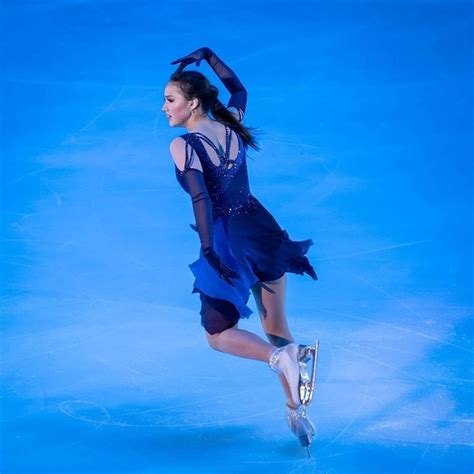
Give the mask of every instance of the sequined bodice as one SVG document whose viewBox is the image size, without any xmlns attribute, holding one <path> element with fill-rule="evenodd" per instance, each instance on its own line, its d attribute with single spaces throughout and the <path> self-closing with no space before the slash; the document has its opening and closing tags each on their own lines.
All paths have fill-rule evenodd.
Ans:
<svg viewBox="0 0 474 474">
<path fill-rule="evenodd" d="M 230 147 L 230 142 L 226 143 L 226 153 L 216 148 L 208 138 L 198 132 L 192 132 L 180 136 L 186 141 L 186 155 L 185 168 L 182 172 L 175 166 L 177 180 L 187 193 L 186 185 L 182 177 L 187 170 L 192 167 L 193 153 L 196 152 L 202 165 L 204 178 L 213 206 L 213 219 L 225 215 L 236 215 L 250 211 L 255 206 L 255 199 L 250 192 L 245 149 L 241 137 L 236 133 L 239 143 L 239 151 L 235 159 L 230 160 L 228 151 Z M 205 141 L 213 146 L 220 159 L 220 165 L 214 164 L 201 140 Z"/>
</svg>

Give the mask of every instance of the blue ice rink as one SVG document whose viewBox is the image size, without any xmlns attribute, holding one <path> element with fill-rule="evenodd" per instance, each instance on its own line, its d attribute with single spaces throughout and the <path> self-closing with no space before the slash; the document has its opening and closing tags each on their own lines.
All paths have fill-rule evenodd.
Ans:
<svg viewBox="0 0 474 474">
<path fill-rule="evenodd" d="M 389 473 L 473 473 L 473 350 L 473 3 L 457 1 L 187 1 L 5 1 L 1 3 L 2 43 L 1 97 L 2 209 L 2 390 L 1 473 Z M 292 333 L 301 344 L 321 340 L 317 388 L 309 414 L 317 429 L 310 460 L 285 424 L 284 395 L 277 378 L 264 364 L 211 350 L 200 325 L 198 296 L 191 293 L 193 277 L 187 265 L 199 257 L 199 239 L 188 225 L 194 221 L 190 200 L 177 183 L 168 144 L 185 129 L 170 127 L 161 109 L 164 85 L 175 68 L 168 63 L 202 46 L 210 46 L 239 76 L 249 93 L 245 124 L 263 129 L 260 153 L 250 150 L 248 162 L 251 190 L 295 240 L 314 239 L 308 255 L 320 280 L 293 274 L 288 275 L 287 313 Z M 252 297 L 253 314 L 239 326 L 264 336 Z M 226 102 L 228 94 L 204 62 L 198 69 L 208 75 Z"/>
</svg>

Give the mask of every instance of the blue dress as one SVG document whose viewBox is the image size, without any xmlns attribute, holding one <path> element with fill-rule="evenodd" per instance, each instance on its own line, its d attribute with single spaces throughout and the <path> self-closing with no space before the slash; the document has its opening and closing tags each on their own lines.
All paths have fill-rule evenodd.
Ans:
<svg viewBox="0 0 474 474">
<path fill-rule="evenodd" d="M 201 251 L 198 259 L 189 265 L 195 278 L 192 293 L 199 293 L 203 302 L 203 296 L 209 297 L 209 301 L 224 301 L 234 306 L 236 318 L 248 318 L 253 311 L 247 306 L 251 288 L 255 283 L 275 280 L 281 277 L 287 272 L 303 275 L 305 273 L 317 280 L 316 272 L 305 255 L 313 243 L 311 239 L 300 241 L 291 241 L 286 230 L 282 229 L 272 215 L 250 192 L 246 156 L 246 147 L 239 133 L 235 132 L 239 143 L 239 152 L 234 160 L 221 160 L 220 167 L 213 163 L 201 139 L 215 147 L 209 138 L 197 132 L 191 132 L 180 136 L 186 141 L 186 156 L 185 169 L 181 172 L 175 165 L 176 179 L 187 193 L 186 183 L 181 176 L 191 167 L 195 152 L 199 158 L 202 166 L 205 183 L 212 202 L 212 212 L 214 243 L 214 248 L 223 263 L 240 274 L 240 278 L 232 280 L 236 286 L 229 285 L 209 264 Z"/>
</svg>

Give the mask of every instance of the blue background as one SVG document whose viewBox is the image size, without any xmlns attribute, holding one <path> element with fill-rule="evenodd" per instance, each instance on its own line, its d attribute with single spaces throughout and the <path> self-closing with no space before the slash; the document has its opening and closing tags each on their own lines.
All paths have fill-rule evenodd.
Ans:
<svg viewBox="0 0 474 474">
<path fill-rule="evenodd" d="M 3 1 L 1 8 L 2 51 L 1 92 L 2 216 L 2 472 L 178 472 L 471 473 L 473 469 L 473 234 L 473 3 L 456 1 L 243 1 L 139 1 Z M 238 74 L 248 91 L 246 124 L 263 129 L 260 153 L 250 150 L 248 164 L 252 191 L 295 240 L 314 239 L 309 254 L 320 280 L 289 274 L 287 302 L 289 324 L 299 343 L 320 342 L 318 387 L 310 413 L 318 431 L 309 460 L 284 421 L 284 398 L 275 375 L 262 364 L 210 350 L 200 324 L 198 296 L 191 294 L 193 278 L 188 266 L 200 253 L 190 202 L 175 180 L 168 142 L 186 130 L 170 128 L 161 109 L 164 85 L 175 68 L 168 63 L 205 45 L 211 48 Z M 240 326 L 263 335 L 253 300 L 254 314 Z M 219 88 L 222 101 L 229 96 L 207 65 L 199 67 Z"/>
</svg>

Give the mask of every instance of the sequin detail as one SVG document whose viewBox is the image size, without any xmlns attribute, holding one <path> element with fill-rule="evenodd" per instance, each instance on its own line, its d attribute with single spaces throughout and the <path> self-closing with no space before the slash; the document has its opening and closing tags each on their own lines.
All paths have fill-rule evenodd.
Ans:
<svg viewBox="0 0 474 474">
<path fill-rule="evenodd" d="M 213 209 L 213 215 L 215 218 L 220 217 L 226 215 L 233 215 L 248 214 L 257 208 L 256 207 L 255 200 L 251 198 L 254 196 L 249 195 L 247 200 L 244 203 L 228 207 L 224 207 L 214 206 Z"/>
<path fill-rule="evenodd" d="M 195 151 L 200 160 L 207 188 L 213 205 L 213 218 L 229 215 L 249 214 L 256 209 L 255 199 L 250 191 L 247 170 L 244 145 L 240 136 L 236 133 L 239 144 L 239 151 L 234 159 L 229 160 L 229 154 L 231 139 L 231 132 L 227 133 L 228 128 L 226 125 L 226 150 L 221 152 L 206 136 L 198 132 L 193 132 L 180 136 L 186 141 L 185 152 L 186 150 L 185 168 L 182 172 L 176 168 L 177 179 L 184 188 L 182 177 L 186 171 L 192 167 Z M 221 164 L 216 166 L 212 161 L 206 149 L 201 141 L 201 136 L 204 141 L 212 146 L 219 157 Z"/>
</svg>

